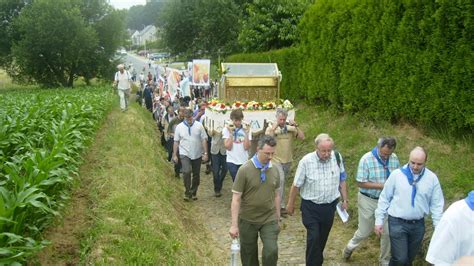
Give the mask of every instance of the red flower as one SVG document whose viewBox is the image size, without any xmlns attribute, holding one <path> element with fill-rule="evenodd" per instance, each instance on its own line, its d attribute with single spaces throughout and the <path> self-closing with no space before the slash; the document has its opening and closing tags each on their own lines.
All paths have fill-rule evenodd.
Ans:
<svg viewBox="0 0 474 266">
<path fill-rule="evenodd" d="M 220 108 L 223 109 L 225 108 L 225 104 L 221 103 Z"/>
</svg>

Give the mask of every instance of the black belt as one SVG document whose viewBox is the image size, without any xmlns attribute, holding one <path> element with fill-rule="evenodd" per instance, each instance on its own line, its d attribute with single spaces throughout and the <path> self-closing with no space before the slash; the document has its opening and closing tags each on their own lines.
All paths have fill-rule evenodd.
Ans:
<svg viewBox="0 0 474 266">
<path fill-rule="evenodd" d="M 362 192 L 360 191 L 361 194 L 372 199 L 378 200 L 379 198 L 380 197 L 376 197 L 367 193 Z"/>
<path fill-rule="evenodd" d="M 391 218 L 405 223 L 414 224 L 419 223 L 424 221 L 424 218 L 419 219 L 415 220 L 406 220 L 401 218 L 390 216 L 389 217 Z"/>
</svg>

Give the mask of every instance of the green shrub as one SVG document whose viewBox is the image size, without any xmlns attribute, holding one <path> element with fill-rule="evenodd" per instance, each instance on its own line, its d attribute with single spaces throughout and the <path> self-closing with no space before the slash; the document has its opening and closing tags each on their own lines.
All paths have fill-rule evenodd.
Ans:
<svg viewBox="0 0 474 266">
<path fill-rule="evenodd" d="M 383 120 L 392 122 L 405 121 L 425 127 L 438 127 L 450 132 L 472 133 L 474 126 L 474 22 L 474 2 L 467 0 L 427 0 L 423 1 L 405 0 L 384 1 L 370 0 L 322 0 L 316 2 L 305 14 L 299 25 L 301 36 L 300 44 L 296 47 L 262 53 L 233 55 L 227 59 L 233 62 L 276 62 L 283 73 L 282 96 L 295 101 L 303 99 L 310 103 L 324 103 L 340 111 L 359 114 L 375 120 Z"/>
</svg>

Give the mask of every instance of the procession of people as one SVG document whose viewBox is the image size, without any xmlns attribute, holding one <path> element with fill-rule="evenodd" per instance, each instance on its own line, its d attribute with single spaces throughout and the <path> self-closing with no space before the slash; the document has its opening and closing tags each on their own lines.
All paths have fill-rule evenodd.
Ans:
<svg viewBox="0 0 474 266">
<path fill-rule="evenodd" d="M 302 225 L 306 228 L 306 265 L 322 265 L 324 261 L 324 251 L 333 223 L 337 206 L 344 210 L 352 206 L 357 206 L 358 216 L 357 230 L 342 251 L 341 258 L 349 262 L 353 253 L 373 232 L 380 237 L 379 265 L 411 265 L 419 252 L 425 235 L 425 217 L 431 214 L 435 232 L 426 261 L 437 264 L 452 264 L 463 256 L 474 255 L 474 242 L 470 228 L 471 243 L 449 222 L 450 217 L 443 216 L 444 198 L 441 186 L 436 174 L 426 167 L 428 153 L 424 147 L 415 147 L 411 150 L 407 164 L 401 165 L 395 151 L 397 143 L 394 137 L 381 137 L 374 148 L 361 156 L 355 178 L 359 191 L 356 197 L 349 198 L 346 180 L 351 177 L 347 176 L 343 157 L 335 148 L 335 139 L 323 132 L 314 138 L 314 149 L 300 159 L 294 172 L 292 168 L 294 140 L 305 140 L 305 134 L 295 121 L 288 119 L 288 111 L 281 108 L 276 109 L 274 118 L 258 136 L 253 135 L 252 129 L 244 122 L 251 117 L 244 117 L 242 110 L 236 109 L 230 113 L 230 121 L 219 131 L 202 126 L 210 97 L 215 95 L 217 84 L 213 84 L 209 92 L 203 87 L 191 87 L 184 97 L 182 90 L 176 90 L 174 94 L 170 94 L 166 77 L 148 77 L 148 81 L 142 81 L 144 74 L 140 73 L 138 83 L 142 105 L 151 112 L 161 133 L 161 141 L 167 152 L 167 160 L 174 165 L 174 178 L 183 178 L 184 190 L 183 200 L 189 202 L 198 201 L 201 170 L 201 164 L 208 163 L 207 172 L 212 172 L 215 198 L 221 198 L 224 179 L 229 172 L 232 183 L 232 201 L 229 206 L 231 213 L 229 235 L 240 240 L 242 265 L 278 265 L 278 236 L 280 232 L 280 221 L 288 215 L 294 215 L 296 198 L 299 194 Z M 133 81 L 131 77 L 121 64 L 115 78 L 122 112 L 128 109 L 128 92 Z M 473 225 L 474 195 L 471 191 L 462 212 L 456 215 L 464 217 Z M 441 256 L 442 252 L 432 252 L 442 248 L 444 237 L 454 241 L 461 241 L 462 249 L 447 249 L 453 254 Z M 294 176 L 286 200 L 285 193 L 286 182 Z M 258 236 L 262 241 L 261 261 L 258 255 Z M 257 150 L 252 154 L 250 147 L 253 142 Z"/>
</svg>

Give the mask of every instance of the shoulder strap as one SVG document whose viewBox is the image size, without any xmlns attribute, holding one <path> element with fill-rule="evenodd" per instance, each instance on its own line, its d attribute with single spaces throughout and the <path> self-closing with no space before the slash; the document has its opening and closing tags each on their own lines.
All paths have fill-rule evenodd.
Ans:
<svg viewBox="0 0 474 266">
<path fill-rule="evenodd" d="M 339 152 L 336 150 L 334 150 L 335 155 L 338 167 L 340 168 L 341 161 L 341 157 Z"/>
</svg>

